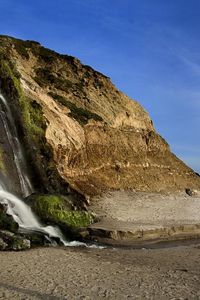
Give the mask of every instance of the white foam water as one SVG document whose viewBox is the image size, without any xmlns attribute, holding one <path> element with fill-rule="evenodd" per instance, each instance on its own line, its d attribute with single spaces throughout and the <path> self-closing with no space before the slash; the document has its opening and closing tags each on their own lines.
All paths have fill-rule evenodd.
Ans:
<svg viewBox="0 0 200 300">
<path fill-rule="evenodd" d="M 52 226 L 43 226 L 39 221 L 36 216 L 32 211 L 30 207 L 27 205 L 20 199 L 14 195 L 8 192 L 3 190 L 2 185 L 0 185 L 0 203 L 5 204 L 7 207 L 7 213 L 12 216 L 14 220 L 18 223 L 20 228 L 22 229 L 26 229 L 28 231 L 32 231 L 41 232 L 51 238 L 59 238 L 61 242 L 65 245 L 69 244 L 68 243 L 63 236 L 61 232 L 58 227 Z"/>
<path fill-rule="evenodd" d="M 43 226 L 39 221 L 37 217 L 33 212 L 29 206 L 27 205 L 20 199 L 14 195 L 4 190 L 0 182 L 0 203 L 1 203 L 7 206 L 7 213 L 12 216 L 15 221 L 19 224 L 19 228 L 24 229 L 29 232 L 40 232 L 42 233 L 51 239 L 52 238 L 56 238 L 60 240 L 63 244 L 65 246 L 75 247 L 79 246 L 93 248 L 103 248 L 105 247 L 96 246 L 95 244 L 89 245 L 85 243 L 77 241 L 66 241 L 66 240 L 63 235 L 59 228 L 55 226 Z"/>
<path fill-rule="evenodd" d="M 33 188 L 29 179 L 29 178 L 25 161 L 22 148 L 20 143 L 19 140 L 16 127 L 14 122 L 10 108 L 5 97 L 0 93 L 0 99 L 1 109 L 0 114 L 4 127 L 10 146 L 12 150 L 15 164 L 21 188 L 21 190 L 22 194 L 25 198 L 33 192 Z"/>
</svg>

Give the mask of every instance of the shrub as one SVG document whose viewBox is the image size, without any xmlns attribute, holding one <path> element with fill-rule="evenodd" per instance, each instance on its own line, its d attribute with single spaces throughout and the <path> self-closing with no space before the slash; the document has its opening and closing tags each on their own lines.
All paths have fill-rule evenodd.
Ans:
<svg viewBox="0 0 200 300">
<path fill-rule="evenodd" d="M 69 101 L 65 98 L 61 96 L 50 92 L 49 95 L 55 99 L 53 100 L 55 100 L 61 104 L 69 108 L 71 112 L 68 115 L 75 119 L 82 125 L 83 125 L 87 124 L 88 120 L 92 119 L 96 121 L 103 121 L 102 117 L 86 109 L 80 108 L 82 107 L 77 107 L 76 104 L 73 103 Z"/>
</svg>

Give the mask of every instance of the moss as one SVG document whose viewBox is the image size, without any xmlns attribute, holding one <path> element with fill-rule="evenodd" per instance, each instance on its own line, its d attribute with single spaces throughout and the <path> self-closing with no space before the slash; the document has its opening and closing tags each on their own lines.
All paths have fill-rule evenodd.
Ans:
<svg viewBox="0 0 200 300">
<path fill-rule="evenodd" d="M 13 68 L 10 67 L 8 62 L 4 60 L 2 60 L 0 64 L 1 77 L 3 76 L 4 78 L 12 81 L 16 94 L 17 98 L 18 98 L 22 114 L 23 123 L 27 132 L 31 139 L 35 139 L 40 138 L 45 135 L 44 134 L 46 126 L 45 120 L 40 106 L 37 102 L 32 99 L 28 98 L 25 97 L 22 91 L 20 84 L 20 80 L 17 76 L 13 71 Z"/>
<path fill-rule="evenodd" d="M 34 140 L 43 137 L 45 133 L 46 125 L 45 119 L 43 114 L 41 106 L 33 99 L 25 97 L 22 91 L 20 83 L 20 80 L 15 72 L 13 72 L 13 68 L 11 68 L 8 62 L 4 60 L 2 60 L 0 64 L 0 76 L 7 80 L 12 81 L 16 95 L 20 105 L 22 115 L 23 123 L 27 132 L 27 133 L 30 137 L 30 138 Z"/>
<path fill-rule="evenodd" d="M 53 100 L 55 100 L 61 104 L 69 108 L 71 112 L 68 115 L 75 119 L 82 125 L 83 125 L 87 124 L 88 120 L 92 119 L 96 121 L 103 121 L 102 117 L 86 109 L 84 109 L 80 107 L 78 107 L 73 103 L 69 101 L 65 98 L 61 96 L 50 92 L 49 95 L 55 99 Z"/>
<path fill-rule="evenodd" d="M 3 152 L 1 148 L 0 149 L 0 170 L 5 176 L 6 172 L 6 169 L 3 156 Z"/>
<path fill-rule="evenodd" d="M 35 181 L 36 185 L 41 186 L 42 189 L 49 188 L 50 190 L 54 190 L 54 185 L 56 190 L 60 189 L 60 185 L 57 173 L 56 174 L 55 168 L 51 159 L 52 157 L 52 151 L 50 147 L 47 143 L 45 138 L 46 122 L 45 118 L 43 114 L 41 106 L 33 99 L 25 97 L 21 88 L 20 84 L 20 80 L 15 73 L 11 67 L 10 62 L 4 60 L 0 60 L 0 86 L 5 94 L 9 96 L 10 101 L 12 110 L 16 117 L 17 125 L 20 130 L 20 136 L 24 143 L 26 149 L 26 153 L 30 162 L 32 168 L 37 175 Z"/>
<path fill-rule="evenodd" d="M 42 220 L 59 225 L 64 225 L 67 227 L 75 228 L 86 227 L 91 224 L 93 220 L 93 216 L 87 212 L 83 211 L 77 211 L 70 200 L 66 196 L 50 195 L 36 195 L 31 197 L 32 208 Z"/>
</svg>

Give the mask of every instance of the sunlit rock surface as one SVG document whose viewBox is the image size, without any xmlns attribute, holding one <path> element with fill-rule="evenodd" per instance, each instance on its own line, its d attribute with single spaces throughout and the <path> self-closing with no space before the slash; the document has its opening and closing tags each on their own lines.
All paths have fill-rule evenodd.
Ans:
<svg viewBox="0 0 200 300">
<path fill-rule="evenodd" d="M 171 152 L 168 144 L 155 130 L 148 114 L 136 101 L 129 98 L 117 89 L 112 83 L 109 78 L 87 66 L 83 65 L 78 59 L 67 55 L 60 55 L 55 52 L 44 48 L 38 43 L 30 41 L 26 42 L 8 37 L 0 36 L 0 88 L 9 99 L 15 116 L 33 173 L 37 175 L 36 186 L 51 192 L 57 191 L 62 192 L 70 188 L 77 191 L 85 196 L 93 196 L 109 190 L 128 189 L 133 189 L 137 191 L 146 191 L 157 192 L 186 190 L 185 188 L 200 189 L 200 177 L 196 174 Z"/>
</svg>

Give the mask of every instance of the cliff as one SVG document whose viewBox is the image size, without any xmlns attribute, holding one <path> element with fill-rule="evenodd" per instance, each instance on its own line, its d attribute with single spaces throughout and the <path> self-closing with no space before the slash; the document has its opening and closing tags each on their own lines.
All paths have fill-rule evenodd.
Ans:
<svg viewBox="0 0 200 300">
<path fill-rule="evenodd" d="M 64 193 L 72 189 L 86 196 L 93 196 L 109 190 L 132 189 L 139 191 L 161 192 L 185 190 L 186 187 L 200 189 L 200 177 L 196 174 L 171 152 L 168 144 L 155 130 L 148 114 L 136 101 L 129 98 L 117 89 L 112 83 L 109 78 L 87 66 L 82 64 L 78 59 L 67 55 L 62 55 L 43 47 L 39 43 L 32 41 L 24 41 L 5 36 L 0 36 L 0 89 L 9 100 L 12 110 L 15 115 L 20 137 L 24 145 L 36 189 L 51 192 L 60 192 Z"/>
</svg>

